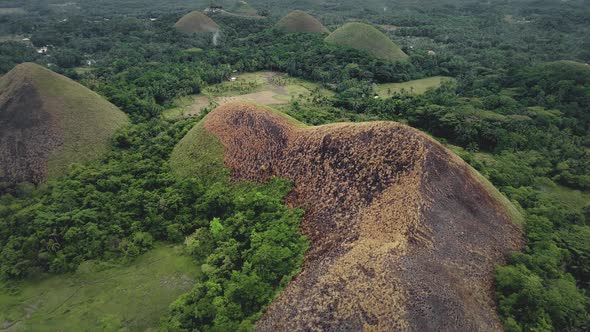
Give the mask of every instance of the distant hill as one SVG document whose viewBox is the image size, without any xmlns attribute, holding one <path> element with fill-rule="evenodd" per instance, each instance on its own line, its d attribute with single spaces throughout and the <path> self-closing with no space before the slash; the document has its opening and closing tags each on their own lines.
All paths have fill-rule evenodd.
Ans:
<svg viewBox="0 0 590 332">
<path fill-rule="evenodd" d="M 242 15 L 257 15 L 257 10 L 255 9 L 249 4 L 245 1 L 239 1 L 231 8 L 231 12 Z"/>
<path fill-rule="evenodd" d="M 465 162 L 428 136 L 410 127 L 394 122 L 339 123 L 315 127 L 308 127 L 277 111 L 253 104 L 237 102 L 221 106 L 209 114 L 184 137 L 172 153 L 171 166 L 178 175 L 203 177 L 226 167 L 234 180 L 264 182 L 275 176 L 290 179 L 295 186 L 285 201 L 287 205 L 303 207 L 306 211 L 300 228 L 312 240 L 301 273 L 292 280 L 257 323 L 256 331 L 290 331 L 319 330 L 360 331 L 368 327 L 377 331 L 490 331 L 503 330 L 495 307 L 492 281 L 496 265 L 504 262 L 507 255 L 523 245 L 520 215 L 504 197 Z"/>
<path fill-rule="evenodd" d="M 372 26 L 364 23 L 356 22 L 347 23 L 330 34 L 325 40 L 328 43 L 340 45 L 366 51 L 378 58 L 393 60 L 401 60 L 407 58 L 407 55 L 392 41 L 384 34 Z"/>
<path fill-rule="evenodd" d="M 202 13 L 197 11 L 194 11 L 187 14 L 181 18 L 176 22 L 175 27 L 180 31 L 187 34 L 200 33 L 214 32 L 219 31 L 219 26 L 210 18 Z"/>
<path fill-rule="evenodd" d="M 277 27 L 287 32 L 294 33 L 298 32 L 321 33 L 325 33 L 329 31 L 324 25 L 315 18 L 307 13 L 302 11 L 297 10 L 290 13 L 284 17 L 277 23 Z"/>
<path fill-rule="evenodd" d="M 64 174 L 70 164 L 94 159 L 107 151 L 109 139 L 116 130 L 128 121 L 127 116 L 116 107 L 97 94 L 77 83 L 36 64 L 26 63 L 17 66 L 0 79 L 0 182 L 16 183 L 25 181 L 39 184 L 48 178 Z"/>
</svg>

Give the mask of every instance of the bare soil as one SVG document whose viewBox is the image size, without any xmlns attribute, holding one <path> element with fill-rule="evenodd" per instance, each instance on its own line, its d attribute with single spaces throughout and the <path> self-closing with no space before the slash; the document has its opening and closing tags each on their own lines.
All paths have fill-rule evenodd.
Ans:
<svg viewBox="0 0 590 332">
<path fill-rule="evenodd" d="M 505 206 L 495 198 L 462 160 L 417 130 L 395 122 L 347 123 L 313 127 L 297 126 L 281 115 L 251 104 L 228 103 L 205 117 L 204 128 L 219 138 L 224 147 L 224 162 L 235 180 L 266 181 L 273 176 L 287 177 L 295 183 L 285 203 L 307 209 L 301 229 L 313 241 L 302 270 L 268 309 L 256 325 L 259 331 L 317 330 L 338 331 L 442 331 L 503 330 L 494 305 L 492 285 L 494 265 L 503 263 L 507 253 L 520 248 L 523 243 L 521 230 L 511 219 Z"/>
</svg>

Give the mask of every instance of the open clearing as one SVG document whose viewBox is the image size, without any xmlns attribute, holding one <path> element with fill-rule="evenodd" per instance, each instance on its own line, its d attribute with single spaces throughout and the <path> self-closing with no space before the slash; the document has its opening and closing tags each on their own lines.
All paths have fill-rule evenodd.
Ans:
<svg viewBox="0 0 590 332">
<path fill-rule="evenodd" d="M 400 83 L 389 83 L 381 84 L 377 85 L 376 91 L 380 97 L 385 98 L 389 97 L 395 93 L 407 92 L 413 94 L 421 94 L 425 93 L 429 89 L 435 89 L 439 87 L 443 82 L 449 80 L 454 80 L 450 77 L 440 76 L 432 77 L 421 79 Z"/>
<path fill-rule="evenodd" d="M 49 277 L 48 279 L 27 281 L 20 285 L 18 294 L 6 294 L 4 287 L 0 288 L 0 332 L 14 331 L 147 331 L 156 329 L 161 316 L 166 313 L 169 304 L 182 294 L 192 289 L 195 278 L 199 272 L 192 259 L 181 254 L 181 247 L 166 246 L 161 245 L 141 256 L 130 265 L 104 268 L 90 262 L 83 263 L 76 273 Z"/>
<path fill-rule="evenodd" d="M 581 211 L 585 207 L 587 206 L 590 201 L 590 193 L 566 187 L 558 184 L 548 179 L 541 179 L 536 181 L 535 186 L 542 192 L 548 195 L 552 199 L 573 210 Z"/>
<path fill-rule="evenodd" d="M 319 84 L 291 77 L 284 73 L 269 71 L 260 71 L 262 72 L 246 73 L 235 75 L 235 81 L 228 81 L 204 88 L 201 94 L 180 98 L 176 100 L 177 107 L 165 111 L 163 116 L 167 118 L 173 118 L 191 116 L 196 116 L 205 108 L 209 106 L 215 106 L 235 101 L 243 101 L 252 102 L 264 105 L 279 105 L 288 104 L 291 99 L 307 96 L 317 89 L 322 94 L 328 96 L 334 95 L 331 91 L 321 88 Z"/>
<path fill-rule="evenodd" d="M 0 8 L 0 15 L 22 15 L 27 13 L 25 9 L 21 8 L 9 8 L 3 7 L 5 8 Z"/>
</svg>

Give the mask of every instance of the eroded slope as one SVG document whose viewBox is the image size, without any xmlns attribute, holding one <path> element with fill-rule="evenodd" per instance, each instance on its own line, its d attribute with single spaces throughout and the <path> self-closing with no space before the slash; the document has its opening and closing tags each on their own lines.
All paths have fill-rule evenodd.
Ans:
<svg viewBox="0 0 590 332">
<path fill-rule="evenodd" d="M 224 162 L 236 180 L 265 181 L 272 176 L 286 177 L 294 181 L 294 189 L 287 199 L 287 204 L 305 207 L 306 213 L 301 228 L 313 240 L 302 270 L 258 322 L 257 330 L 264 331 L 309 330 L 487 330 L 502 330 L 493 302 L 492 279 L 494 265 L 502 262 L 506 253 L 519 248 L 522 242 L 520 228 L 514 224 L 508 209 L 465 163 L 432 140 L 412 128 L 392 122 L 380 122 L 303 127 L 275 112 L 252 105 L 235 103 L 222 106 L 207 116 L 195 130 L 205 130 L 218 138 L 224 149 Z"/>
</svg>

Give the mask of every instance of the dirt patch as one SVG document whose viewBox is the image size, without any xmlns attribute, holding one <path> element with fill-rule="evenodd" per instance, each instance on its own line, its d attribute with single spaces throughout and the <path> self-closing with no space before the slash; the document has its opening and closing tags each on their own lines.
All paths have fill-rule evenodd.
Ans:
<svg viewBox="0 0 590 332">
<path fill-rule="evenodd" d="M 252 102 L 264 105 L 269 105 L 286 104 L 287 101 L 276 98 L 277 94 L 273 91 L 263 91 L 259 92 L 241 95 L 236 96 L 224 97 L 220 97 L 215 100 L 220 105 L 221 105 L 233 102 L 240 102 L 238 101 L 247 102 Z"/>
<path fill-rule="evenodd" d="M 522 234 L 500 202 L 496 201 L 463 161 L 418 131 L 398 123 L 378 122 L 355 124 L 338 124 L 316 127 L 297 127 L 277 113 L 248 104 L 232 103 L 220 107 L 205 118 L 204 128 L 220 138 L 225 150 L 224 161 L 235 180 L 267 181 L 273 175 L 294 180 L 294 188 L 287 199 L 287 204 L 306 208 L 301 230 L 313 241 L 302 270 L 256 324 L 259 331 L 313 330 L 374 330 L 387 331 L 410 330 L 502 330 L 493 300 L 492 283 L 494 266 L 503 262 L 505 254 L 522 246 Z"/>
<path fill-rule="evenodd" d="M 211 102 L 210 101 L 208 97 L 200 96 L 198 96 L 194 98 L 194 103 L 189 106 L 185 111 L 184 114 L 188 116 L 199 116 L 203 109 L 209 106 Z"/>
</svg>

